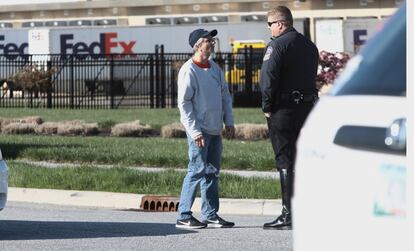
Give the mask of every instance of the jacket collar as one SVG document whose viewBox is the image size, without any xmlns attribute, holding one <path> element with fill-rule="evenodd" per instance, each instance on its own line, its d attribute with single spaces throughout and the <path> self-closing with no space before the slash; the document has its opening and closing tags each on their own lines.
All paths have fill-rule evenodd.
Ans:
<svg viewBox="0 0 414 251">
<path fill-rule="evenodd" d="M 277 36 L 273 36 L 272 35 L 271 40 L 273 40 L 282 36 L 288 33 L 289 32 L 296 31 L 294 27 L 293 26 L 286 29 L 280 34 Z"/>
</svg>

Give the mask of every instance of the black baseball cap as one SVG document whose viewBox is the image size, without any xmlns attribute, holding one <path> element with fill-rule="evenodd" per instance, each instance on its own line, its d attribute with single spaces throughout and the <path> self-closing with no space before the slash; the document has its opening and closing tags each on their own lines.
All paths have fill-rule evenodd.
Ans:
<svg viewBox="0 0 414 251">
<path fill-rule="evenodd" d="M 209 36 L 213 37 L 217 35 L 217 33 L 218 33 L 216 29 L 209 31 L 202 29 L 197 29 L 193 31 L 192 31 L 189 36 L 189 43 L 192 48 L 200 38 L 204 38 Z"/>
</svg>

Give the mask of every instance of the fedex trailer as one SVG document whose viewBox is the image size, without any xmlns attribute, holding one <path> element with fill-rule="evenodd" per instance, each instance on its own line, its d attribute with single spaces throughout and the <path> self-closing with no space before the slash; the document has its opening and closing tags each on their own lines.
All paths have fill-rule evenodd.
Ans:
<svg viewBox="0 0 414 251">
<path fill-rule="evenodd" d="M 232 40 L 259 40 L 270 41 L 270 33 L 265 23 L 249 23 L 229 23 L 213 24 L 209 23 L 201 25 L 187 25 L 165 26 L 160 25 L 148 26 L 124 27 L 96 27 L 50 28 L 50 53 L 55 54 L 71 54 L 78 55 L 87 54 L 92 56 L 96 56 L 100 54 L 112 54 L 153 53 L 155 45 L 164 45 L 165 53 L 184 53 L 191 52 L 188 43 L 188 36 L 190 32 L 197 28 L 212 29 L 218 29 L 218 35 L 217 50 L 224 52 L 230 52 L 232 48 L 230 44 Z M 29 29 L 2 29 L 0 32 L 0 54 L 25 54 L 29 53 L 28 35 Z M 308 25 L 307 19 L 298 19 L 294 21 L 294 26 L 300 33 L 306 33 Z"/>
<path fill-rule="evenodd" d="M 315 29 L 316 45 L 320 51 L 324 50 L 332 53 L 339 52 L 345 52 L 352 55 L 356 54 L 367 39 L 373 35 L 379 29 L 382 24 L 383 20 L 375 18 L 350 18 L 345 20 L 339 18 L 335 19 L 320 19 L 315 21 Z"/>
<path fill-rule="evenodd" d="M 216 51 L 231 52 L 231 40 L 257 40 L 270 41 L 270 33 L 265 23 L 246 22 L 244 23 L 226 23 L 216 24 L 208 23 L 201 25 L 179 25 L 171 26 L 159 25 L 128 27 L 91 27 L 61 28 L 50 28 L 50 53 L 54 54 L 73 55 L 80 57 L 87 55 L 93 57 L 98 57 L 103 54 L 153 53 L 156 45 L 164 45 L 164 53 L 187 53 L 192 51 L 188 44 L 188 35 L 193 30 L 199 28 L 218 30 Z M 358 51 L 360 46 L 379 28 L 383 20 L 375 18 L 350 18 L 346 19 L 315 19 L 315 42 L 320 51 L 324 50 L 332 52 L 346 52 L 354 54 Z M 1 29 L 0 34 L 0 55 L 10 58 L 29 53 L 29 42 L 28 35 L 29 29 Z M 294 19 L 294 27 L 303 34 L 309 35 L 309 19 Z"/>
</svg>

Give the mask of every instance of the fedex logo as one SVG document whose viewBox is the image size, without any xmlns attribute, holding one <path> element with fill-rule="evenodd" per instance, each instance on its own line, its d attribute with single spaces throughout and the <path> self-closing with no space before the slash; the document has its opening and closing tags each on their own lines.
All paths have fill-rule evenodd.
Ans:
<svg viewBox="0 0 414 251">
<path fill-rule="evenodd" d="M 19 45 L 14 43 L 3 43 L 4 39 L 5 41 L 5 37 L 4 35 L 0 35 L 0 54 L 4 55 L 7 59 L 14 59 L 21 55 L 25 54 L 28 47 L 28 43 L 26 42 Z"/>
<path fill-rule="evenodd" d="M 123 41 L 117 41 L 118 33 L 114 32 L 112 33 L 100 33 L 99 37 L 99 41 L 95 41 L 89 44 L 82 42 L 73 42 L 74 38 L 74 34 L 64 34 L 60 35 L 60 54 L 72 54 L 79 58 L 84 58 L 89 55 L 93 58 L 97 58 L 104 54 L 111 54 L 115 53 L 119 54 L 119 52 L 115 52 L 116 48 L 117 51 L 122 50 L 120 54 L 134 54 L 133 48 L 137 41 L 131 41 L 127 42 Z"/>
<path fill-rule="evenodd" d="M 367 38 L 367 30 L 355 30 L 353 31 L 354 39 L 354 53 L 358 53 L 360 49 L 361 46 L 366 42 Z"/>
</svg>

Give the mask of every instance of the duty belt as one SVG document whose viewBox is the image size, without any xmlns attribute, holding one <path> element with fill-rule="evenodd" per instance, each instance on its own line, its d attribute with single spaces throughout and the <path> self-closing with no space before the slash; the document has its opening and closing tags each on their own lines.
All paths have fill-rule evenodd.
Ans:
<svg viewBox="0 0 414 251">
<path fill-rule="evenodd" d="M 295 90 L 288 94 L 286 93 L 282 93 L 280 96 L 281 100 L 284 101 L 289 101 L 293 102 L 297 104 L 304 102 L 311 102 L 315 103 L 318 99 L 318 98 L 317 94 L 306 94 L 302 93 L 299 91 Z"/>
</svg>

